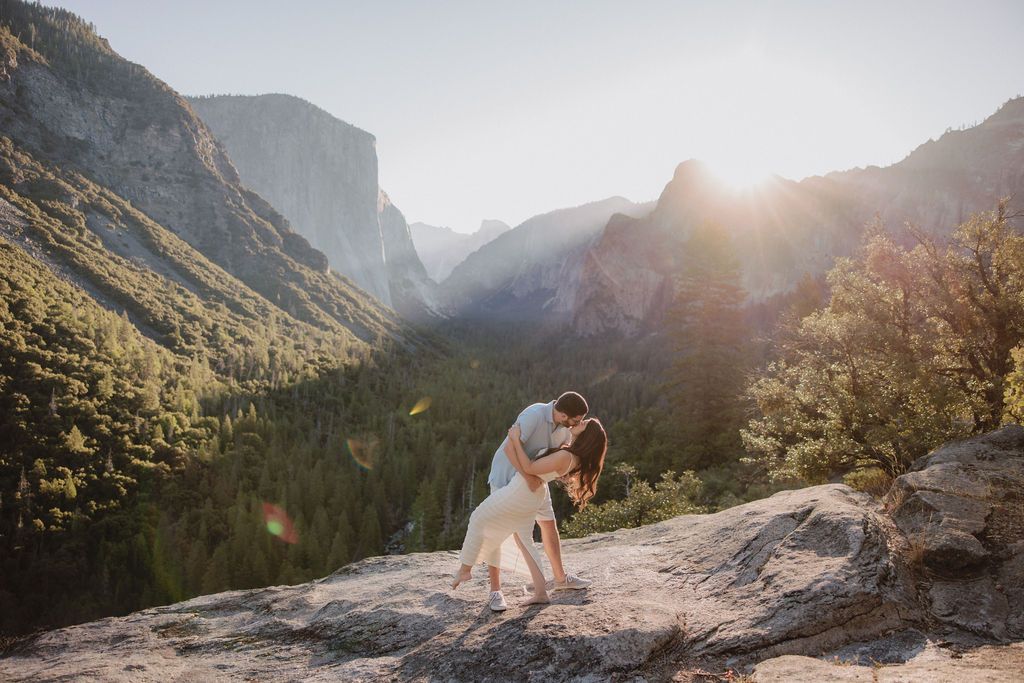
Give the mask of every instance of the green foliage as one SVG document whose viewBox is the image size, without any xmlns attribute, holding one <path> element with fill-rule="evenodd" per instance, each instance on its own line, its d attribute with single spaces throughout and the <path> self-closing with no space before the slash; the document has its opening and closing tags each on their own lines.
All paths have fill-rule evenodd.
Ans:
<svg viewBox="0 0 1024 683">
<path fill-rule="evenodd" d="M 1005 405 L 1004 422 L 1024 423 L 1024 347 L 1017 346 L 1010 352 L 1014 364 L 1013 369 L 1007 377 L 1004 400 Z"/>
<path fill-rule="evenodd" d="M 20 49 L 28 52 L 31 57 L 60 69 L 81 82 L 93 87 L 104 85 L 116 89 L 127 99 L 136 99 L 144 96 L 155 88 L 166 89 L 165 85 L 149 77 L 144 68 L 120 58 L 110 47 L 107 41 L 96 34 L 94 26 L 84 22 L 74 14 L 65 10 L 17 0 L 0 0 L 0 32 L 5 33 L 16 41 L 9 49 Z M 4 40 L 5 48 L 10 40 Z"/>
<path fill-rule="evenodd" d="M 685 472 L 678 476 L 672 471 L 663 472 L 661 480 L 652 487 L 646 480 L 637 478 L 636 469 L 624 462 L 615 467 L 614 473 L 622 478 L 625 484 L 625 497 L 586 507 L 562 523 L 562 533 L 569 537 L 579 537 L 594 533 L 612 531 L 623 528 L 632 528 L 654 523 L 684 514 L 701 513 L 706 510 L 696 503 L 700 496 L 701 482 L 692 472 Z"/>
<path fill-rule="evenodd" d="M 856 490 L 867 493 L 876 499 L 880 499 L 890 490 L 893 480 L 893 476 L 876 466 L 852 471 L 843 477 L 843 483 Z"/>
<path fill-rule="evenodd" d="M 742 452 L 739 434 L 744 412 L 743 389 L 750 353 L 749 347 L 750 331 L 746 324 L 742 308 L 745 297 L 740 281 L 739 261 L 727 233 L 717 225 L 705 224 L 696 229 L 687 242 L 682 272 L 677 278 L 675 300 L 667 321 L 675 355 L 666 375 L 678 448 L 673 454 L 672 462 L 663 463 L 659 470 L 671 468 L 703 469 L 713 465 L 737 460 Z"/>
<path fill-rule="evenodd" d="M 780 338 L 777 358 L 756 377 L 748 391 L 761 413 L 742 434 L 754 460 L 776 477 L 802 477 L 814 483 L 853 468 L 878 467 L 890 476 L 899 476 L 917 458 L 943 442 L 996 427 L 1003 411 L 1004 381 L 1011 368 L 1011 350 L 1024 336 L 1024 240 L 1011 224 L 1003 203 L 994 211 L 972 217 L 955 232 L 944 248 L 932 237 L 912 227 L 918 246 L 908 251 L 879 229 L 869 234 L 858 258 L 840 260 L 829 274 L 832 297 L 826 308 L 789 323 Z"/>
<path fill-rule="evenodd" d="M 408 330 L 331 274 L 296 263 L 302 244 L 261 255 L 258 269 L 244 283 L 124 198 L 70 168 L 89 151 L 56 132 L 30 151 L 20 141 L 0 136 L 0 459 L 0 632 L 20 632 L 130 611 L 203 593 L 312 579 L 371 554 L 458 547 L 470 512 L 487 494 L 486 478 L 492 455 L 519 409 L 572 388 L 584 392 L 608 424 L 652 403 L 665 356 L 656 349 L 623 340 L 584 348 L 541 327 L 518 326 L 513 330 L 460 323 L 434 333 Z M 163 106 L 175 95 L 137 66 L 127 64 L 73 14 L 32 4 L 0 0 L 0 57 L 13 64 L 44 63 L 86 94 L 116 91 L 132 104 L 130 125 L 178 125 L 149 118 L 180 110 Z M 226 219 L 289 241 L 266 204 L 238 189 L 254 216 L 228 212 Z M 264 520 L 264 502 L 282 508 L 295 532 L 280 520 Z M 424 396 L 433 398 L 428 412 L 410 416 L 411 407 Z M 558 514 L 568 515 L 569 499 L 556 492 Z"/>
</svg>

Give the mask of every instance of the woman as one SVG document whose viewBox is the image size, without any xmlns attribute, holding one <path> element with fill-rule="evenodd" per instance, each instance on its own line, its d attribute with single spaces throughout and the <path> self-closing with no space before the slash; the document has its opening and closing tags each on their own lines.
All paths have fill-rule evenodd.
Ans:
<svg viewBox="0 0 1024 683">
<path fill-rule="evenodd" d="M 544 486 L 553 479 L 560 479 L 578 509 L 582 509 L 595 494 L 607 447 L 607 436 L 599 420 L 591 417 L 573 428 L 573 441 L 560 449 L 553 449 L 531 462 L 522 449 L 520 426 L 516 424 L 510 429 L 505 451 L 510 460 L 518 464 L 516 474 L 508 485 L 493 492 L 472 513 L 460 557 L 461 565 L 453 580 L 452 589 L 471 577 L 471 567 L 482 559 L 494 566 L 503 566 L 522 572 L 522 568 L 509 564 L 509 556 L 518 548 L 533 580 L 534 594 L 521 605 L 549 603 L 544 577 L 539 565 L 539 557 L 532 541 L 533 528 L 536 511 L 544 495 Z M 532 492 L 521 472 L 539 476 L 546 483 Z M 514 546 L 506 542 L 511 536 Z"/>
</svg>

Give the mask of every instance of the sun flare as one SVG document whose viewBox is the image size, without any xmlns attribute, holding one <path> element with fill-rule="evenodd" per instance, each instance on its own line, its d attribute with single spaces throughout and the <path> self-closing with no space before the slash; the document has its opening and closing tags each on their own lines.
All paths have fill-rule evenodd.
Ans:
<svg viewBox="0 0 1024 683">
<path fill-rule="evenodd" d="M 712 161 L 707 164 L 715 177 L 724 184 L 734 190 L 743 190 L 756 188 L 772 177 L 773 171 L 765 164 L 758 163 L 749 159 L 735 159 L 728 161 Z"/>
</svg>

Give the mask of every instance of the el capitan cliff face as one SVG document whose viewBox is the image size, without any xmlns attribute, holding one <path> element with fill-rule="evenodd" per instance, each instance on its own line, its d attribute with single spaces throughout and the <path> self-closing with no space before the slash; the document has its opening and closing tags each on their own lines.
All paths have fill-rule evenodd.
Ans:
<svg viewBox="0 0 1024 683">
<path fill-rule="evenodd" d="M 301 98 L 279 94 L 252 96 L 221 96 L 189 98 L 190 103 L 223 143 L 244 182 L 286 215 L 294 228 L 327 256 L 332 269 L 344 275 L 387 306 L 391 306 L 407 317 L 420 318 L 434 310 L 432 287 L 413 246 L 406 221 L 389 200 L 382 201 L 374 136 L 337 118 Z"/>
</svg>

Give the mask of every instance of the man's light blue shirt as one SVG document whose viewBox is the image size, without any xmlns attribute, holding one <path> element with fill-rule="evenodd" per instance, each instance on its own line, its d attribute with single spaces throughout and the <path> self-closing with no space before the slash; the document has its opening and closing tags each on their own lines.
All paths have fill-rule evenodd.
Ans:
<svg viewBox="0 0 1024 683">
<path fill-rule="evenodd" d="M 555 401 L 549 403 L 538 403 L 530 405 L 521 412 L 516 421 L 520 426 L 524 452 L 533 461 L 549 448 L 559 447 L 569 440 L 570 430 L 554 423 L 553 412 Z M 488 482 L 492 489 L 501 488 L 508 484 L 517 471 L 503 450 L 509 437 L 507 435 L 493 456 Z"/>
</svg>

